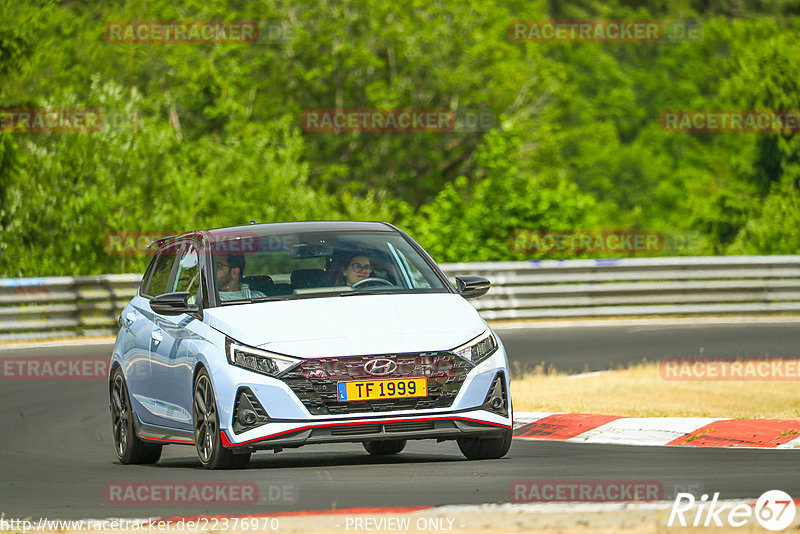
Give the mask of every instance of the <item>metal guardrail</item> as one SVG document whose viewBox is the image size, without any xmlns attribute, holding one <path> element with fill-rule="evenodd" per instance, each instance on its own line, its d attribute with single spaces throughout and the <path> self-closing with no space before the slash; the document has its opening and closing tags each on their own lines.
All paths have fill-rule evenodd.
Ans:
<svg viewBox="0 0 800 534">
<path fill-rule="evenodd" d="M 141 280 L 142 274 L 123 274 L 91 276 L 0 279 L 0 340 L 17 339 L 41 339 L 80 336 L 98 336 L 116 333 L 119 314 L 136 291 Z"/>
<path fill-rule="evenodd" d="M 479 274 L 491 279 L 492 288 L 486 296 L 472 301 L 486 320 L 666 315 L 727 315 L 766 314 L 780 312 L 800 312 L 800 256 L 723 256 L 719 257 L 684 257 L 583 260 L 446 264 L 446 271 L 450 277 L 460 274 Z"/>
<path fill-rule="evenodd" d="M 667 315 L 736 315 L 800 312 L 800 256 L 724 256 L 720 257 L 635 258 L 592 260 L 554 260 L 486 263 L 453 263 L 440 265 L 451 279 L 460 274 L 476 274 L 488 277 L 493 287 L 486 296 L 471 301 L 486 320 L 630 316 Z M 0 279 L 0 340 L 106 335 L 115 333 L 118 315 L 134 293 L 141 279 L 141 274 L 95 276 Z"/>
</svg>

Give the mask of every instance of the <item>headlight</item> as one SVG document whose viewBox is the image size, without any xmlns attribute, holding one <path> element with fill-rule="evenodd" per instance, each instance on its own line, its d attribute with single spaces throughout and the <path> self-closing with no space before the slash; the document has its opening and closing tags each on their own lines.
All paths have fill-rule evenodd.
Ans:
<svg viewBox="0 0 800 534">
<path fill-rule="evenodd" d="M 498 348 L 498 343 L 491 331 L 487 331 L 465 344 L 454 349 L 452 352 L 473 363 L 476 364 L 484 360 L 493 354 Z"/>
<path fill-rule="evenodd" d="M 238 366 L 259 373 L 274 377 L 299 364 L 302 360 L 274 353 L 239 344 L 231 339 L 226 339 L 226 350 L 229 362 L 233 365 Z"/>
</svg>

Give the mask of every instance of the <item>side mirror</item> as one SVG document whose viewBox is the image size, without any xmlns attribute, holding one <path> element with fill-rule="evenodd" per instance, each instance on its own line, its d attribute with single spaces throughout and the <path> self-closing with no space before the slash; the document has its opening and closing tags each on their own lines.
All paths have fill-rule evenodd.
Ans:
<svg viewBox="0 0 800 534">
<path fill-rule="evenodd" d="M 172 293 L 167 293 L 154 297 L 150 302 L 150 306 L 153 311 L 162 315 L 179 315 L 185 313 L 199 313 L 201 308 L 196 304 L 189 304 L 188 300 L 190 296 L 190 292 L 176 292 Z"/>
<path fill-rule="evenodd" d="M 461 276 L 456 276 L 457 291 L 465 298 L 472 298 L 479 297 L 487 293 L 490 288 L 490 283 L 488 279 L 479 276 L 463 275 Z"/>
</svg>

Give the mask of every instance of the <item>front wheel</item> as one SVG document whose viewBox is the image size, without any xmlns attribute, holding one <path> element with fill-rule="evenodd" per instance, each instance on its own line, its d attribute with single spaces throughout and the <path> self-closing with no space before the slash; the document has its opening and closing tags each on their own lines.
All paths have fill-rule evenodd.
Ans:
<svg viewBox="0 0 800 534">
<path fill-rule="evenodd" d="M 389 455 L 396 454 L 402 451 L 406 445 L 406 440 L 383 440 L 381 441 L 372 441 L 364 442 L 363 445 L 367 452 L 372 455 Z"/>
<path fill-rule="evenodd" d="M 470 460 L 493 459 L 500 458 L 506 454 L 510 448 L 512 439 L 513 431 L 510 429 L 503 432 L 501 436 L 492 438 L 463 438 L 457 440 L 459 448 L 466 458 Z"/>
<path fill-rule="evenodd" d="M 222 446 L 219 422 L 215 396 L 209 375 L 205 369 L 201 369 L 197 375 L 194 386 L 193 417 L 194 439 L 199 459 L 204 468 L 211 469 L 225 469 L 242 467 L 246 466 L 250 458 L 250 453 L 240 454 L 234 454 L 233 451 Z"/>
<path fill-rule="evenodd" d="M 124 376 L 121 369 L 117 367 L 112 374 L 110 387 L 111 395 L 111 406 L 113 439 L 116 453 L 119 460 L 122 464 L 155 464 L 159 459 L 162 452 L 162 445 L 145 443 L 137 436 L 134 429 L 133 420 L 136 416 L 133 411 Z"/>
</svg>

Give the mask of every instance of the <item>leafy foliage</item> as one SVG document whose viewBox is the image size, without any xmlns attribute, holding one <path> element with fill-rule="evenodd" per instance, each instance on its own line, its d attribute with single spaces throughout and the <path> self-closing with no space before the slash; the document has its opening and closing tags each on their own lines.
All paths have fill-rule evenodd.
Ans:
<svg viewBox="0 0 800 534">
<path fill-rule="evenodd" d="M 749 0 L 646 2 L 460 0 L 453 2 L 362 3 L 345 0 L 255 2 L 134 0 L 93 5 L 78 2 L 18 3 L 0 0 L 0 109 L 95 108 L 103 111 L 103 129 L 89 132 L 0 132 L 0 277 L 141 271 L 147 256 L 109 253 L 106 236 L 113 233 L 170 232 L 259 221 L 323 219 L 387 220 L 403 227 L 440 261 L 538 259 L 511 252 L 508 237 L 516 230 L 645 230 L 698 233 L 702 238 L 697 254 L 794 254 L 800 245 L 800 143 L 796 132 L 692 134 L 666 131 L 658 124 L 661 112 L 670 109 L 800 109 L 798 13 L 794 2 Z M 517 43 L 507 37 L 512 20 L 571 19 L 696 19 L 702 23 L 702 38 L 683 42 L 629 43 Z M 431 132 L 310 132 L 299 122 L 303 110 L 334 109 L 446 109 L 487 113 L 496 118 L 490 128 Z M 256 20 L 263 32 L 257 44 L 115 44 L 103 38 L 107 22 L 137 20 Z"/>
</svg>

